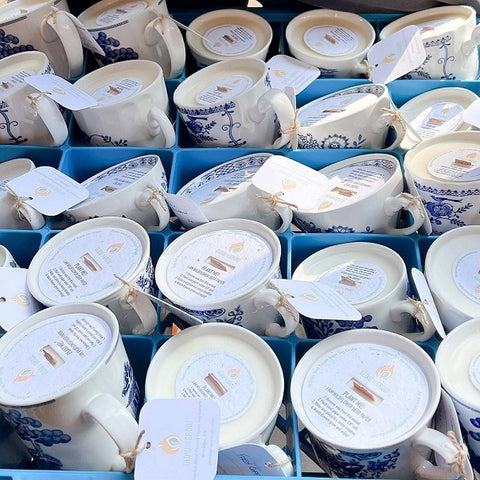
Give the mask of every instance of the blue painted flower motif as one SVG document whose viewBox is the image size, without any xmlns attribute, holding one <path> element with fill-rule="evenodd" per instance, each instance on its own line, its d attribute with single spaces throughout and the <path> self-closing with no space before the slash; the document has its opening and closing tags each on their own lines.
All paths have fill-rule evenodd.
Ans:
<svg viewBox="0 0 480 480">
<path fill-rule="evenodd" d="M 318 141 L 314 139 L 312 133 L 302 134 L 298 133 L 298 146 L 299 148 L 308 149 L 318 149 L 322 148 Z"/>
<path fill-rule="evenodd" d="M 470 422 L 474 427 L 479 428 L 480 428 L 480 417 L 475 417 L 477 418 L 472 418 L 471 417 Z"/>
<path fill-rule="evenodd" d="M 221 321 L 232 324 L 237 325 L 241 325 L 241 324 L 243 317 L 244 312 L 241 308 L 241 305 L 238 305 L 235 309 L 229 312 L 226 319 Z"/>
<path fill-rule="evenodd" d="M 148 294 L 155 295 L 156 291 L 154 280 L 154 267 L 151 258 L 149 258 L 144 273 L 139 276 L 135 282 L 138 287 Z"/>
<path fill-rule="evenodd" d="M 323 229 L 316 227 L 316 226 L 313 222 L 304 220 L 299 218 L 295 218 L 294 221 L 295 225 L 296 225 L 302 230 L 305 232 L 310 233 L 321 233 Z"/>
<path fill-rule="evenodd" d="M 181 307 L 177 305 L 178 307 L 191 314 L 198 318 L 204 322 L 213 321 L 217 321 L 217 318 L 225 314 L 225 309 L 221 308 L 220 309 L 204 310 L 195 310 Z"/>
<path fill-rule="evenodd" d="M 124 139 L 114 140 L 111 136 L 99 134 L 94 134 L 86 137 L 86 142 L 91 145 L 101 145 L 106 146 L 104 145 L 115 146 L 128 146 L 128 140 Z"/>
<path fill-rule="evenodd" d="M 9 143 L 16 145 L 26 142 L 28 139 L 23 137 L 20 135 L 15 135 L 12 129 L 14 127 L 18 127 L 19 125 L 18 121 L 10 119 L 8 113 L 9 109 L 9 105 L 6 101 L 2 100 L 0 103 L 0 116 L 3 117 L 4 122 L 0 122 L 0 130 L 4 130 L 7 132 Z"/>
<path fill-rule="evenodd" d="M 320 142 L 321 148 L 332 149 L 347 148 L 351 148 L 349 144 L 349 140 L 346 136 L 338 134 L 332 134 L 334 135 L 329 135 Z"/>
<path fill-rule="evenodd" d="M 117 62 L 128 60 L 138 59 L 139 57 L 138 53 L 134 51 L 134 49 L 130 47 L 120 47 L 120 41 L 112 37 L 108 37 L 105 32 L 99 32 L 96 40 L 97 42 L 105 53 L 104 57 L 96 52 L 94 55 L 101 63 L 105 65 Z"/>
<path fill-rule="evenodd" d="M 133 368 L 129 362 L 124 362 L 124 382 L 122 390 L 122 397 L 128 396 L 127 401 L 127 407 L 131 406 L 133 412 L 136 418 L 137 414 L 138 416 L 140 405 L 140 393 L 138 385 L 134 376 Z"/>
<path fill-rule="evenodd" d="M 312 338 L 323 339 L 335 334 L 345 331 L 353 329 L 369 328 L 370 329 L 378 329 L 378 327 L 368 325 L 368 323 L 372 321 L 372 315 L 366 315 L 357 321 L 353 321 L 338 320 L 340 321 L 319 319 L 320 320 L 312 319 L 304 320 L 303 325 L 308 338 Z"/>
<path fill-rule="evenodd" d="M 17 36 L 10 34 L 6 33 L 5 29 L 0 29 L 0 59 L 17 53 L 28 51 L 32 51 L 36 49 L 30 44 L 20 44 L 20 40 Z"/>
</svg>

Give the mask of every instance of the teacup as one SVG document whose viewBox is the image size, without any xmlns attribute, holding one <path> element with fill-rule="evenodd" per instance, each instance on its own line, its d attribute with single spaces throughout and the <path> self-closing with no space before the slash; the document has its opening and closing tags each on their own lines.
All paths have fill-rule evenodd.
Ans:
<svg viewBox="0 0 480 480">
<path fill-rule="evenodd" d="M 446 435 L 429 427 L 439 402 L 441 393 L 440 377 L 433 362 L 427 353 L 413 342 L 395 333 L 376 330 L 359 330 L 340 333 L 316 343 L 299 361 L 293 373 L 290 390 L 293 407 L 299 419 L 308 430 L 317 461 L 329 476 L 347 478 L 458 479 L 458 468 L 463 468 L 464 460 L 455 443 Z M 446 460 L 447 467 L 432 466 L 428 459 L 432 449 Z"/>
<path fill-rule="evenodd" d="M 452 330 L 467 320 L 480 316 L 480 298 L 478 265 L 480 230 L 480 225 L 473 225 L 458 228 L 445 233 L 435 239 L 426 252 L 424 271 L 426 278 L 442 322 L 447 332 Z"/>
<path fill-rule="evenodd" d="M 35 168 L 35 164 L 28 158 L 16 158 L 0 163 L 0 228 L 13 229 L 38 229 L 43 227 L 45 223 L 45 219 L 38 211 L 31 207 L 23 200 L 14 196 L 5 186 L 12 179 L 27 173 Z"/>
<path fill-rule="evenodd" d="M 373 45 L 375 38 L 375 30 L 369 22 L 358 14 L 327 9 L 314 9 L 302 13 L 293 18 L 288 24 L 285 31 L 285 35 L 290 53 L 296 58 L 319 68 L 321 78 L 352 77 L 367 76 L 368 67 L 365 61 L 368 50 Z"/>
<path fill-rule="evenodd" d="M 0 93 L 1 97 L 0 108 L 1 120 L 0 125 L 0 143 L 14 145 L 30 145 L 59 146 L 64 143 L 68 135 L 68 129 L 63 116 L 58 106 L 51 98 L 41 93 L 25 82 L 25 78 L 32 75 L 40 75 L 53 73 L 48 58 L 44 53 L 37 51 L 19 53 L 0 59 Z"/>
<path fill-rule="evenodd" d="M 7 267 L 16 268 L 19 266 L 18 265 L 10 251 L 4 245 L 0 245 L 0 267 Z"/>
<path fill-rule="evenodd" d="M 289 142 L 294 121 L 295 113 L 288 96 L 280 90 L 271 87 L 266 63 L 256 58 L 238 58 L 218 62 L 208 66 L 187 77 L 175 90 L 173 99 L 179 114 L 194 144 L 198 147 L 238 147 L 281 148 Z"/>
<path fill-rule="evenodd" d="M 478 317 L 467 321 L 450 332 L 440 344 L 436 352 L 435 361 L 440 377 L 442 385 L 452 400 L 460 422 L 466 433 L 467 441 L 471 451 L 476 457 L 480 457 L 480 397 L 479 368 L 480 350 L 479 346 L 480 336 L 480 318 Z"/>
<path fill-rule="evenodd" d="M 178 77 L 183 71 L 186 56 L 184 40 L 178 27 L 170 18 L 165 0 L 144 0 L 140 1 L 114 0 L 100 0 L 82 12 L 78 18 L 96 40 L 104 52 L 104 56 L 95 54 L 98 64 L 103 65 L 126 60 L 138 59 L 151 60 L 161 65 L 165 78 Z"/>
<path fill-rule="evenodd" d="M 406 153 L 404 159 L 404 166 L 406 178 L 412 184 L 411 189 L 417 191 L 423 202 L 432 226 L 432 233 L 437 235 L 459 227 L 474 224 L 480 224 L 480 149 L 479 145 L 480 137 L 480 131 L 467 131 L 450 133 L 421 142 Z"/>
<path fill-rule="evenodd" d="M 17 432 L 35 461 L 38 468 L 45 469 L 105 470 L 126 471 L 126 461 L 120 454 L 133 451 L 138 434 L 138 426 L 135 419 L 140 403 L 140 393 L 119 332 L 118 323 L 113 313 L 101 305 L 90 303 L 80 304 L 76 303 L 52 307 L 36 313 L 2 336 L 0 340 L 1 361 L 0 380 L 2 387 L 0 394 L 0 405 L 5 417 Z"/>
<path fill-rule="evenodd" d="M 242 326 L 260 335 L 287 336 L 293 332 L 298 324 L 298 314 L 282 302 L 283 295 L 269 283 L 280 276 L 280 242 L 276 234 L 269 228 L 255 221 L 244 219 L 225 219 L 210 222 L 196 227 L 176 238 L 169 244 L 160 256 L 155 269 L 155 279 L 161 293 L 174 304 L 205 322 L 216 322 L 231 323 Z"/>
<path fill-rule="evenodd" d="M 128 218 L 135 221 L 148 230 L 163 230 L 169 223 L 169 210 L 163 195 L 168 189 L 167 177 L 160 156 L 151 154 L 139 156 L 114 165 L 94 175 L 81 183 L 89 192 L 89 197 L 80 203 L 68 209 L 64 213 L 70 223 L 74 223 L 96 217 L 113 216 Z"/>
<path fill-rule="evenodd" d="M 476 25 L 476 12 L 472 7 L 465 5 L 455 5 L 432 8 L 405 15 L 385 26 L 379 33 L 380 41 L 405 27 L 411 25 L 415 25 L 419 28 L 427 56 L 422 65 L 407 74 L 405 78 L 420 79 L 473 80 L 477 78 L 479 65 L 477 47 L 480 42 L 480 30 Z"/>
<path fill-rule="evenodd" d="M 180 189 L 177 194 L 191 199 L 196 202 L 209 221 L 230 218 L 242 218 L 255 220 L 269 227 L 277 233 L 284 232 L 290 225 L 292 218 L 292 211 L 288 206 L 280 204 L 274 205 L 269 199 L 267 195 L 263 195 L 250 181 L 258 170 L 272 154 L 268 153 L 256 153 L 239 157 L 214 167 L 197 176 Z"/>
<path fill-rule="evenodd" d="M 223 60 L 236 57 L 252 57 L 265 61 L 269 47 L 272 41 L 273 35 L 272 27 L 264 18 L 252 12 L 238 9 L 218 9 L 198 16 L 190 23 L 186 32 L 186 43 L 199 68 L 202 68 L 213 63 Z"/>
<path fill-rule="evenodd" d="M 76 87 L 93 97 L 99 104 L 74 112 L 75 120 L 85 136 L 88 144 L 99 146 L 122 146 L 171 147 L 175 142 L 175 131 L 169 117 L 169 101 L 162 69 L 157 63 L 147 60 L 130 60 L 108 65 L 89 73 L 74 83 Z"/>
<path fill-rule="evenodd" d="M 150 334 L 155 328 L 158 320 L 156 309 L 148 298 L 131 290 L 133 286 L 149 294 L 155 293 L 152 261 L 150 257 L 150 241 L 147 232 L 137 223 L 131 220 L 119 217 L 99 217 L 76 224 L 69 227 L 52 237 L 40 248 L 31 261 L 27 275 L 27 284 L 32 296 L 45 306 L 51 306 L 75 302 L 94 302 L 107 306 L 117 317 L 122 334 Z"/>
<path fill-rule="evenodd" d="M 380 233 L 409 235 L 419 229 L 424 221 L 424 214 L 420 199 L 403 191 L 404 180 L 399 161 L 392 155 L 380 153 L 374 153 L 351 157 L 318 170 L 331 180 L 331 188 L 315 209 L 308 211 L 293 209 L 295 223 L 305 232 L 330 232 L 343 233 L 347 232 Z M 402 210 L 409 212 L 413 219 L 412 225 L 397 228 L 399 215 Z"/>
<path fill-rule="evenodd" d="M 67 11 L 67 3 L 63 0 L 17 0 L 9 3 L 0 8 L 0 33 L 2 37 L 2 57 L 25 51 L 38 50 L 46 54 L 56 74 L 65 78 L 77 77 L 82 73 L 84 57 L 81 40 L 73 21 L 65 15 L 57 14 L 58 9 Z"/>
<path fill-rule="evenodd" d="M 382 148 L 393 149 L 399 146 L 405 134 L 405 124 L 394 107 L 386 86 L 378 84 L 367 84 L 348 88 L 320 97 L 304 105 L 298 109 L 298 125 L 296 130 L 298 138 L 298 147 L 303 149 L 338 148 Z M 390 146 L 385 145 L 390 125 L 395 130 L 396 138 Z"/>
<path fill-rule="evenodd" d="M 427 341 L 436 332 L 433 323 L 423 304 L 408 297 L 408 279 L 406 266 L 401 256 L 392 249 L 383 245 L 370 242 L 352 242 L 328 246 L 314 253 L 301 262 L 293 273 L 292 280 L 298 280 L 319 282 L 333 289 L 360 312 L 363 317 L 358 321 L 353 321 L 317 319 L 301 316 L 306 335 L 310 338 L 323 338 L 351 329 L 378 329 L 391 331 L 403 335 L 413 341 Z M 416 331 L 416 321 L 420 324 L 424 331 Z"/>
</svg>

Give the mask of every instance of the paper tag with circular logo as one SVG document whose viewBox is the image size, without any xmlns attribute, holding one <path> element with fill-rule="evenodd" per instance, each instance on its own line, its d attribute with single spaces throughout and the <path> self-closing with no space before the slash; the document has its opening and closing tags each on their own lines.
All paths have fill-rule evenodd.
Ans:
<svg viewBox="0 0 480 480">
<path fill-rule="evenodd" d="M 98 26 L 103 26 L 124 21 L 139 12 L 144 10 L 148 7 L 148 3 L 145 1 L 132 1 L 130 2 L 126 2 L 104 11 L 96 17 L 96 22 Z"/>
<path fill-rule="evenodd" d="M 358 46 L 358 38 L 355 32 L 343 26 L 337 25 L 324 25 L 320 26 L 315 26 L 307 30 L 304 34 L 304 40 L 307 46 L 314 51 L 327 56 L 336 56 L 345 55 L 355 50 Z"/>
<path fill-rule="evenodd" d="M 463 149 L 445 153 L 431 160 L 427 166 L 427 170 L 432 176 L 446 180 L 453 181 L 474 181 L 480 179 L 480 150 L 468 149 Z"/>
<path fill-rule="evenodd" d="M 250 51 L 256 44 L 256 37 L 255 32 L 246 26 L 234 24 L 227 25 L 218 25 L 208 30 L 204 35 L 203 43 L 206 48 L 216 54 L 227 56 L 232 56 L 244 54 Z"/>
<path fill-rule="evenodd" d="M 480 274 L 479 270 L 480 250 L 471 250 L 459 256 L 452 265 L 452 274 L 455 284 L 463 294 L 473 301 L 480 304 Z"/>
<path fill-rule="evenodd" d="M 235 97 L 250 89 L 253 85 L 253 79 L 246 75 L 233 75 L 231 76 L 222 78 L 203 89 L 196 96 L 196 101 L 202 105 L 207 105 L 227 100 Z"/>
</svg>

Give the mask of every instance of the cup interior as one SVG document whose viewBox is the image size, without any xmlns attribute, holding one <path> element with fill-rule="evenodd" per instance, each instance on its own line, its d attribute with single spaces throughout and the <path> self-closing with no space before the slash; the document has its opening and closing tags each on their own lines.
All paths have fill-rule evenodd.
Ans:
<svg viewBox="0 0 480 480">
<path fill-rule="evenodd" d="M 21 81 L 20 85 L 24 84 L 23 79 L 26 75 L 34 75 L 40 73 L 49 63 L 45 54 L 38 51 L 30 51 L 28 52 L 23 52 L 3 58 L 0 62 L 0 91 L 5 95 L 12 91 Z"/>
</svg>

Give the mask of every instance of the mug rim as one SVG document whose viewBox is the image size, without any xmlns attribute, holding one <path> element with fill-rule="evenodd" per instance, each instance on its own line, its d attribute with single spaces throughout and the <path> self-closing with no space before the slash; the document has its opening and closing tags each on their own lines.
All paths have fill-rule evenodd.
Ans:
<svg viewBox="0 0 480 480">
<path fill-rule="evenodd" d="M 21 12 L 22 5 L 18 5 L 19 3 L 28 4 L 25 6 L 32 6 L 26 1 L 18 0 L 14 2 L 9 2 L 4 5 L 0 8 L 0 28 L 11 23 L 15 23 L 25 18 L 26 19 L 30 15 L 36 14 L 38 10 L 46 9 L 51 8 L 62 0 L 45 0 L 35 5 L 35 8 L 27 10 L 26 12 Z M 5 17 L 4 12 L 12 10 L 15 12 L 19 12 L 15 15 Z M 10 8 L 3 8 L 8 7 Z"/>
<path fill-rule="evenodd" d="M 86 16 L 92 14 L 96 17 L 110 8 L 114 7 L 118 4 L 124 5 L 125 1 L 123 0 L 97 0 L 95 3 L 88 7 L 79 14 L 77 18 L 84 24 L 88 31 L 94 31 L 104 29 L 108 29 L 128 23 L 131 20 L 143 14 L 147 11 L 153 8 L 154 9 L 157 5 L 154 0 L 142 0 L 149 4 L 143 9 L 130 15 L 129 17 L 122 20 L 118 20 L 107 23 L 103 25 L 98 25 L 94 27 L 87 27 L 84 22 Z"/>
</svg>

